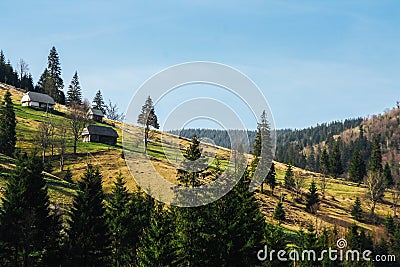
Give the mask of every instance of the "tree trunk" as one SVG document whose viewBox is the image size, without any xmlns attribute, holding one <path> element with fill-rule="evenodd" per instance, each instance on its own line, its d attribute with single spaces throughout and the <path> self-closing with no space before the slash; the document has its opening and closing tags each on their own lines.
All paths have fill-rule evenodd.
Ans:
<svg viewBox="0 0 400 267">
<path fill-rule="evenodd" d="M 263 187 L 264 183 L 262 181 L 261 186 L 261 192 L 263 195 Z"/>
<path fill-rule="evenodd" d="M 376 201 L 373 201 L 372 203 L 371 212 L 371 216 L 374 221 L 375 212 L 374 214 L 376 203 Z"/>
<path fill-rule="evenodd" d="M 73 154 L 76 155 L 77 147 L 77 142 L 75 138 L 74 141 L 74 147 Z"/>
<path fill-rule="evenodd" d="M 60 171 L 63 171 L 64 163 L 64 158 L 63 154 L 64 153 L 60 154 Z"/>
<path fill-rule="evenodd" d="M 148 153 L 147 152 L 148 135 L 149 131 L 149 125 L 146 125 L 145 128 L 144 143 L 144 154 Z"/>
</svg>

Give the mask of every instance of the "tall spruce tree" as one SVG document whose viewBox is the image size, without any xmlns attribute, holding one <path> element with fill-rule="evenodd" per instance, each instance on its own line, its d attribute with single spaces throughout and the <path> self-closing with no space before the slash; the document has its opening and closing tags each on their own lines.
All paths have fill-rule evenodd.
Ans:
<svg viewBox="0 0 400 267">
<path fill-rule="evenodd" d="M 332 153 L 332 155 L 330 158 L 330 170 L 332 175 L 336 178 L 343 173 L 343 167 L 341 158 L 340 147 L 340 140 L 337 140 L 334 145 Z"/>
<path fill-rule="evenodd" d="M 174 260 L 173 240 L 175 229 L 175 221 L 169 209 L 162 204 L 158 203 L 151 215 L 149 224 L 143 229 L 144 234 L 140 241 L 137 256 L 137 265 L 144 267 L 151 266 L 158 267 L 171 266 Z"/>
<path fill-rule="evenodd" d="M 191 187 L 197 186 L 201 183 L 199 179 L 201 175 L 201 172 L 205 169 L 206 165 L 205 160 L 206 160 L 202 155 L 200 147 L 200 141 L 195 134 L 192 139 L 184 154 L 184 160 L 182 163 L 182 169 L 178 169 L 178 181 L 182 184 L 186 186 L 193 186 Z"/>
<path fill-rule="evenodd" d="M 306 211 L 314 214 L 318 210 L 319 196 L 318 198 L 317 187 L 315 181 L 313 180 L 310 185 L 309 190 L 309 192 L 307 196 L 306 205 Z"/>
<path fill-rule="evenodd" d="M 325 147 L 322 151 L 322 154 L 320 158 L 320 169 L 321 173 L 325 175 L 325 176 L 329 174 L 330 170 L 330 161 L 328 153 Z"/>
<path fill-rule="evenodd" d="M 358 221 L 360 221 L 362 217 L 362 212 L 361 202 L 359 198 L 360 197 L 356 197 L 355 201 L 352 207 L 351 214 L 354 219 Z"/>
<path fill-rule="evenodd" d="M 33 155 L 29 156 L 25 154 L 17 156 L 16 167 L 12 172 L 7 182 L 6 190 L 2 199 L 2 206 L 0 212 L 0 242 L 2 247 L 0 250 L 0 265 L 5 266 L 54 266 L 60 261 L 58 257 L 59 253 L 58 248 L 60 237 L 59 233 L 60 229 L 60 224 L 58 220 L 58 216 L 53 214 L 50 209 L 48 193 L 42 173 L 43 167 L 41 160 Z"/>
<path fill-rule="evenodd" d="M 385 181 L 386 187 L 390 188 L 393 187 L 394 183 L 394 181 L 391 170 L 389 163 L 386 163 L 383 170 L 383 174 Z"/>
<path fill-rule="evenodd" d="M 96 109 L 101 110 L 103 113 L 104 114 L 106 113 L 105 106 L 105 102 L 104 102 L 102 94 L 100 90 L 98 90 L 94 98 L 93 99 L 92 103 L 92 107 Z"/>
<path fill-rule="evenodd" d="M 129 207 L 131 199 L 126 187 L 121 173 L 117 176 L 112 192 L 112 196 L 108 202 L 107 209 L 107 222 L 110 230 L 111 238 L 112 266 L 127 266 L 133 262 L 134 262 L 134 257 L 135 251 L 133 251 L 132 238 L 134 234 L 133 227 L 133 216 Z"/>
<path fill-rule="evenodd" d="M 8 90 L 4 96 L 4 100 L 0 106 L 0 153 L 2 153 L 9 156 L 13 156 L 15 150 L 16 140 L 16 123 L 17 123 L 14 110 L 10 92 Z"/>
<path fill-rule="evenodd" d="M 361 183 L 367 173 L 366 172 L 366 167 L 360 151 L 356 150 L 353 154 L 350 164 L 349 169 L 349 176 L 350 180 L 354 182 Z"/>
<path fill-rule="evenodd" d="M 70 105 L 75 104 L 73 103 L 80 105 L 82 104 L 82 91 L 80 86 L 79 79 L 77 71 L 75 71 L 74 75 L 68 88 L 67 95 L 67 104 Z"/>
<path fill-rule="evenodd" d="M 47 89 L 48 91 L 44 93 L 50 94 L 49 95 L 54 98 L 54 100 L 60 103 L 65 102 L 65 97 L 62 91 L 63 87 L 64 87 L 63 80 L 61 76 L 61 66 L 58 53 L 55 47 L 53 46 L 50 51 L 48 58 L 48 64 L 47 69 L 51 84 Z"/>
<path fill-rule="evenodd" d="M 285 172 L 284 181 L 284 186 L 288 189 L 293 189 L 295 185 L 294 175 L 293 172 L 291 163 L 290 162 L 287 164 L 287 168 Z"/>
<path fill-rule="evenodd" d="M 144 126 L 144 153 L 147 153 L 147 146 L 149 137 L 149 133 L 151 128 L 159 129 L 159 126 L 157 117 L 155 113 L 153 102 L 150 96 L 146 99 L 145 103 L 142 107 L 141 113 L 138 115 L 138 119 L 137 122 L 142 125 Z"/>
<path fill-rule="evenodd" d="M 265 220 L 261 212 L 253 193 L 249 192 L 249 187 L 250 181 L 247 170 L 244 175 L 230 192 L 219 200 L 205 206 L 189 208 L 181 208 L 173 207 L 173 212 L 176 224 L 176 231 L 174 245 L 175 253 L 175 260 L 172 265 L 187 266 L 255 266 L 259 263 L 257 259 L 257 250 L 262 244 L 264 236 Z"/>
<path fill-rule="evenodd" d="M 102 188 L 102 176 L 98 168 L 94 168 L 92 165 L 88 165 L 85 173 L 82 178 L 78 183 L 79 189 L 77 194 L 73 201 L 73 208 L 71 213 L 70 228 L 67 232 L 69 237 L 68 242 L 68 252 L 67 265 L 72 266 L 107 266 L 110 261 L 110 238 L 108 226 L 106 222 L 104 202 L 104 194 Z"/>
<path fill-rule="evenodd" d="M 368 168 L 369 171 L 377 173 L 377 172 L 382 173 L 383 169 L 382 168 L 382 161 L 381 142 L 381 138 L 380 134 L 376 135 L 375 135 L 373 139 L 371 156 L 369 161 Z"/>
</svg>

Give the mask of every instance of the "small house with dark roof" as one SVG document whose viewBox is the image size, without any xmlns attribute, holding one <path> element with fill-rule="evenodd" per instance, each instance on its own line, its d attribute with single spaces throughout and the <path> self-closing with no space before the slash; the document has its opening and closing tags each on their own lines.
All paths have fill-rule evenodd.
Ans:
<svg viewBox="0 0 400 267">
<path fill-rule="evenodd" d="M 102 122 L 104 115 L 102 111 L 98 109 L 92 108 L 90 108 L 87 113 L 88 119 L 98 122 Z"/>
<path fill-rule="evenodd" d="M 82 136 L 83 142 L 93 142 L 102 143 L 110 145 L 116 145 L 118 136 L 117 132 L 112 128 L 103 126 L 91 125 L 90 125 L 85 128 L 84 128 L 82 132 Z"/>
<path fill-rule="evenodd" d="M 22 106 L 26 106 L 34 108 L 45 109 L 53 109 L 55 104 L 55 102 L 53 98 L 46 94 L 39 93 L 35 92 L 30 92 L 25 93 L 22 98 L 21 101 Z"/>
</svg>

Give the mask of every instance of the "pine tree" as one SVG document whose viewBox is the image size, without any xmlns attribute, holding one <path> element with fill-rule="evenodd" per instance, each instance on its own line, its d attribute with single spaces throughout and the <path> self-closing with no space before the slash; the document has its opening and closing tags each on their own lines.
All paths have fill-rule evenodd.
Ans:
<svg viewBox="0 0 400 267">
<path fill-rule="evenodd" d="M 75 73 L 68 88 L 67 95 L 67 104 L 69 105 L 76 104 L 81 105 L 82 103 L 82 93 L 79 81 L 79 78 L 76 70 Z"/>
<path fill-rule="evenodd" d="M 112 196 L 108 203 L 107 210 L 107 221 L 111 235 L 111 246 L 113 266 L 127 266 L 134 261 L 133 255 L 136 252 L 131 249 L 134 247 L 132 243 L 132 238 L 135 233 L 133 231 L 133 218 L 134 214 L 131 213 L 130 204 L 131 198 L 126 187 L 121 173 L 117 176 L 112 192 Z"/>
<path fill-rule="evenodd" d="M 291 163 L 289 163 L 286 170 L 284 180 L 284 184 L 287 189 L 291 189 L 294 188 L 295 184 L 294 177 L 292 176 L 294 176 L 292 168 Z"/>
<path fill-rule="evenodd" d="M 3 247 L 0 251 L 0 265 L 5 266 L 51 266 L 58 261 L 58 247 L 60 239 L 59 233 L 60 229 L 60 224 L 56 215 L 52 214 L 49 205 L 50 204 L 47 190 L 44 179 L 42 174 L 43 166 L 40 159 L 34 156 L 28 156 L 25 154 L 17 156 L 16 166 L 7 182 L 6 191 L 2 200 L 2 206 L 0 212 L 0 239 Z"/>
<path fill-rule="evenodd" d="M 393 187 L 394 183 L 393 177 L 391 171 L 391 169 L 388 163 L 386 163 L 383 170 L 383 174 L 385 181 L 386 187 L 390 188 Z"/>
<path fill-rule="evenodd" d="M 61 67 L 58 53 L 57 52 L 55 47 L 53 46 L 50 51 L 48 58 L 48 64 L 47 68 L 48 74 L 51 79 L 50 80 L 50 86 L 48 86 L 46 93 L 53 97 L 56 102 L 62 103 L 62 97 L 63 93 L 61 94 L 62 90 L 64 86 L 63 81 L 61 77 Z"/>
<path fill-rule="evenodd" d="M 0 153 L 2 153 L 9 156 L 13 156 L 15 150 L 16 138 L 16 123 L 17 123 L 14 110 L 10 92 L 8 90 L 4 96 L 4 100 L 0 107 Z"/>
<path fill-rule="evenodd" d="M 382 156 L 380 140 L 381 139 L 380 135 L 376 135 L 373 139 L 372 150 L 371 156 L 369 161 L 368 168 L 369 171 L 377 173 L 377 172 L 382 173 Z"/>
<path fill-rule="evenodd" d="M 45 68 L 38 81 L 36 85 L 34 90 L 37 92 L 42 93 L 46 93 L 50 90 L 49 89 L 45 87 L 51 84 L 48 80 L 51 79 L 47 68 Z"/>
<path fill-rule="evenodd" d="M 272 195 L 274 194 L 274 189 L 276 185 L 276 176 L 275 165 L 276 164 L 272 163 L 270 169 L 266 178 L 266 182 L 270 187 Z"/>
<path fill-rule="evenodd" d="M 79 189 L 78 193 L 74 199 L 70 222 L 70 228 L 67 233 L 69 238 L 68 247 L 68 254 L 67 265 L 74 266 L 101 266 L 108 265 L 110 253 L 109 245 L 110 247 L 109 229 L 106 222 L 105 213 L 105 208 L 103 204 L 104 198 L 104 194 L 102 188 L 102 176 L 98 168 L 94 168 L 92 165 L 88 165 L 84 175 L 78 183 Z"/>
<path fill-rule="evenodd" d="M 350 163 L 349 170 L 349 176 L 350 180 L 354 182 L 361 183 L 366 174 L 366 167 L 360 151 L 359 152 L 358 150 L 353 153 L 353 156 Z"/>
<path fill-rule="evenodd" d="M 178 170 L 178 176 L 177 180 L 182 184 L 186 186 L 190 185 L 191 187 L 197 186 L 201 183 L 199 179 L 203 170 L 204 170 L 206 166 L 204 157 L 202 157 L 202 153 L 200 147 L 200 142 L 195 134 L 192 139 L 184 154 L 184 160 L 182 163 L 182 169 Z"/>
<path fill-rule="evenodd" d="M 355 220 L 360 221 L 362 217 L 362 211 L 363 213 L 361 206 L 361 202 L 359 198 L 360 197 L 356 197 L 355 201 L 352 207 L 351 214 Z"/>
<path fill-rule="evenodd" d="M 206 206 L 202 206 L 194 208 L 172 208 L 176 224 L 175 250 L 176 250 L 174 265 L 185 266 L 251 266 L 259 264 L 257 261 L 257 248 L 262 246 L 265 224 L 265 220 L 260 211 L 260 208 L 253 194 L 249 190 L 250 179 L 247 170 L 243 176 L 230 192 L 220 199 Z"/>
<path fill-rule="evenodd" d="M 339 140 L 335 142 L 333 149 L 332 155 L 330 159 L 330 170 L 332 175 L 336 178 L 341 174 L 343 173 L 343 169 L 339 144 L 340 141 Z"/>
<path fill-rule="evenodd" d="M 309 193 L 307 196 L 306 207 L 306 211 L 311 213 L 315 214 L 318 208 L 317 206 L 319 202 L 319 201 L 316 184 L 314 180 L 313 180 L 310 185 L 309 189 Z"/>
<path fill-rule="evenodd" d="M 173 242 L 175 227 L 175 222 L 169 209 L 160 203 L 159 202 L 151 216 L 149 225 L 144 229 L 144 233 L 139 245 L 137 257 L 137 265 L 145 267 L 150 266 L 159 267 L 170 266 L 174 259 Z"/>
<path fill-rule="evenodd" d="M 139 190 L 131 195 L 131 199 L 128 206 L 129 214 L 131 214 L 131 220 L 129 224 L 125 226 L 128 232 L 127 235 L 130 239 L 128 243 L 129 248 L 131 252 L 132 258 L 131 264 L 136 267 L 137 263 L 137 254 L 138 248 L 146 233 L 144 229 L 148 229 L 151 222 L 151 218 L 153 218 L 153 214 L 155 211 L 155 203 L 153 198 L 149 195 L 140 190 Z"/>
<path fill-rule="evenodd" d="M 147 147 L 149 135 L 150 128 L 152 127 L 159 130 L 159 126 L 157 117 L 155 113 L 153 102 L 150 96 L 149 95 L 147 99 L 146 99 L 145 103 L 142 107 L 141 113 L 138 115 L 138 119 L 137 122 L 142 125 L 144 126 L 144 153 L 148 152 L 147 151 Z"/>
<path fill-rule="evenodd" d="M 103 113 L 104 114 L 106 113 L 105 108 L 105 104 L 103 98 L 103 97 L 100 90 L 98 90 L 94 98 L 93 97 L 92 105 L 93 103 L 92 107 L 96 109 L 101 110 Z"/>
<path fill-rule="evenodd" d="M 329 156 L 325 147 L 322 151 L 322 154 L 320 160 L 320 169 L 322 173 L 322 174 L 327 175 L 329 174 L 330 168 L 330 161 Z"/>
<path fill-rule="evenodd" d="M 280 200 L 277 204 L 273 213 L 273 218 L 279 221 L 279 224 L 283 221 L 285 220 L 285 212 L 283 208 L 283 204 Z"/>
</svg>

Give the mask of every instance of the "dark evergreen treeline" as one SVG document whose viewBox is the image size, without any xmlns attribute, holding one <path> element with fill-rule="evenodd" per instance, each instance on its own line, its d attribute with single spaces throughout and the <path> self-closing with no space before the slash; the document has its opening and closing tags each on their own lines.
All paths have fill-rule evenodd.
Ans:
<svg viewBox="0 0 400 267">
<path fill-rule="evenodd" d="M 88 164 L 85 174 L 77 185 L 78 189 L 72 208 L 66 215 L 49 203 L 48 191 L 42 173 L 43 167 L 40 159 L 25 154 L 17 155 L 16 167 L 9 176 L 0 211 L 0 266 L 247 266 L 292 266 L 293 262 L 283 262 L 274 257 L 270 260 L 261 251 L 265 246 L 276 251 L 294 246 L 298 251 L 314 249 L 319 256 L 323 249 L 336 248 L 336 240 L 341 237 L 335 229 L 323 229 L 317 232 L 310 226 L 307 231 L 288 233 L 278 226 L 266 223 L 253 194 L 248 189 L 250 172 L 246 172 L 237 185 L 224 197 L 208 205 L 195 208 L 183 208 L 167 206 L 154 200 L 149 196 L 140 191 L 129 193 L 121 176 L 116 177 L 111 196 L 107 196 L 103 193 L 101 171 Z M 348 230 L 345 236 L 349 249 L 370 250 L 375 254 L 387 255 L 391 253 L 399 256 L 399 243 L 400 225 L 389 216 L 385 223 L 391 238 L 374 243 L 371 236 L 354 224 Z M 327 257 L 322 261 L 300 261 L 297 266 L 348 266 L 349 262 L 330 261 Z M 357 266 L 370 266 L 368 262 L 357 262 Z M 281 208 L 279 219 L 284 219 Z"/>
<path fill-rule="evenodd" d="M 292 164 L 302 168 L 307 168 L 307 155 L 305 153 L 304 148 L 309 148 L 324 142 L 328 141 L 332 143 L 333 136 L 339 134 L 345 130 L 358 127 L 364 119 L 360 118 L 357 118 L 355 119 L 347 119 L 344 121 L 336 121 L 329 123 L 318 124 L 317 126 L 305 128 L 306 129 L 296 130 L 286 129 L 277 131 L 277 146 L 275 159 L 280 162 L 287 163 L 291 162 Z M 308 155 L 316 157 L 316 154 L 321 155 L 318 151 L 311 151 Z M 317 171 L 318 168 L 311 169 Z"/>
<path fill-rule="evenodd" d="M 3 51 L 1 49 L 0 54 L 0 82 L 30 91 L 32 91 L 34 87 L 33 84 L 33 79 L 31 73 L 29 73 L 28 65 L 21 59 L 19 65 L 18 63 L 18 68 L 14 68 L 10 62 L 5 56 Z"/>
</svg>

